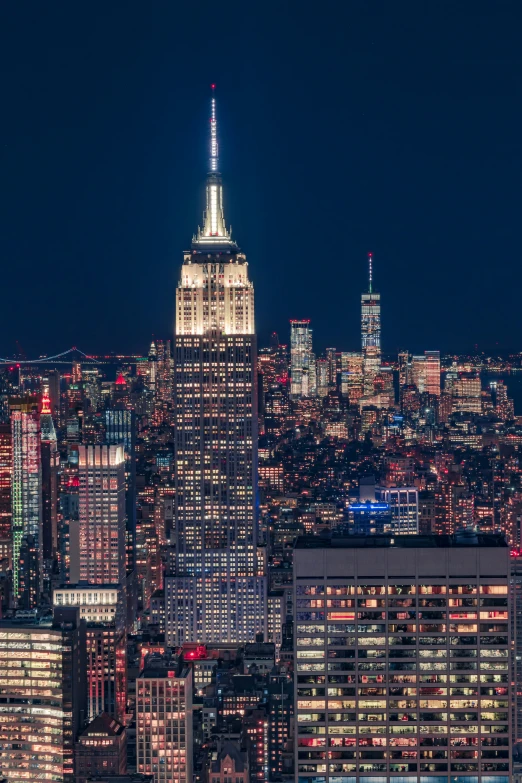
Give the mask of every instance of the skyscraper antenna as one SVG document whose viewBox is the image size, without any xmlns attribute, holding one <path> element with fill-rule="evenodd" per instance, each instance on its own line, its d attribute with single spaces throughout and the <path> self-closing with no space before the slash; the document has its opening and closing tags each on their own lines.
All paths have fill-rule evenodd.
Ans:
<svg viewBox="0 0 522 783">
<path fill-rule="evenodd" d="M 371 251 L 368 255 L 369 277 L 369 293 L 372 293 L 373 269 L 372 271 L 372 255 Z"/>
<path fill-rule="evenodd" d="M 210 134 L 210 151 L 209 170 L 211 173 L 215 173 L 219 171 L 218 150 L 217 127 L 215 89 L 216 85 L 212 83 L 211 88 L 212 92 L 211 97 Z"/>
</svg>

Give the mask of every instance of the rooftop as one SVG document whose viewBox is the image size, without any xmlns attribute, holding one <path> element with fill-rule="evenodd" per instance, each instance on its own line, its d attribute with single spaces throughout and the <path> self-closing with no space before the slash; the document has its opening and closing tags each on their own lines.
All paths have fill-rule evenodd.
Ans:
<svg viewBox="0 0 522 783">
<path fill-rule="evenodd" d="M 124 726 L 107 713 L 100 713 L 81 733 L 80 737 L 105 736 L 116 736 L 121 734 L 125 730 Z"/>
<path fill-rule="evenodd" d="M 299 536 L 294 547 L 300 549 L 316 549 L 333 548 L 348 549 L 357 548 L 450 548 L 473 547 L 496 548 L 507 548 L 508 544 L 503 534 L 497 533 L 476 533 L 472 531 L 461 531 L 463 532 L 450 535 L 381 535 L 357 536 L 353 535 L 341 536 Z"/>
</svg>

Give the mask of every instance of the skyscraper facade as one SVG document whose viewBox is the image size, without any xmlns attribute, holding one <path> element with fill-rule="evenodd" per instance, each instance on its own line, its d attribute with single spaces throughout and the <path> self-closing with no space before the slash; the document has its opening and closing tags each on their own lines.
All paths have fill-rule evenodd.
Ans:
<svg viewBox="0 0 522 783">
<path fill-rule="evenodd" d="M 363 359 L 364 392 L 365 396 L 373 394 L 373 381 L 379 370 L 381 362 L 381 313 L 380 294 L 373 291 L 373 258 L 371 252 L 368 256 L 369 266 L 369 282 L 368 291 L 361 296 L 361 332 Z"/>
<path fill-rule="evenodd" d="M 322 541 L 318 538 L 299 538 L 293 555 L 296 610 L 296 758 L 298 783 L 443 783 L 510 783 L 511 687 L 509 665 L 509 550 L 502 535 L 446 536 L 350 536 Z"/>
<path fill-rule="evenodd" d="M 291 327 L 290 343 L 291 357 L 291 379 L 290 394 L 292 399 L 315 396 L 316 386 L 315 375 L 315 358 L 312 351 L 312 330 L 310 326 L 310 320 L 294 320 L 290 321 Z"/>
<path fill-rule="evenodd" d="M 79 608 L 80 617 L 86 624 L 87 717 L 92 720 L 104 712 L 123 720 L 125 715 L 127 695 L 126 639 L 123 588 L 119 585 L 76 585 L 72 584 L 63 586 L 54 590 L 53 597 L 55 612 L 63 608 Z"/>
<path fill-rule="evenodd" d="M 125 493 L 124 454 L 122 446 L 80 445 L 78 450 L 79 456 L 79 477 L 80 581 L 91 584 L 125 584 Z"/>
<path fill-rule="evenodd" d="M 175 670 L 170 669 L 167 661 L 160 656 L 150 656 L 136 683 L 136 725 L 137 768 L 140 774 L 153 774 L 155 783 L 192 783 L 192 736 L 193 732 L 192 719 L 192 670 L 186 667 L 177 675 Z"/>
<path fill-rule="evenodd" d="M 40 420 L 37 397 L 29 395 L 10 398 L 12 453 L 11 499 L 12 505 L 13 565 L 13 588 L 15 597 L 19 598 L 19 558 L 23 537 L 31 536 L 38 555 L 37 562 L 38 574 L 33 575 L 33 579 L 39 584 L 35 594 L 40 594 L 41 582 L 43 576 L 42 559 L 42 491 L 40 431 Z"/>
<path fill-rule="evenodd" d="M 254 292 L 246 258 L 232 238 L 224 219 L 222 181 L 219 171 L 215 100 L 212 96 L 210 162 L 206 185 L 206 207 L 202 226 L 194 237 L 191 250 L 185 253 L 176 298 L 175 373 L 176 468 L 175 487 L 174 573 L 165 581 L 167 638 L 170 645 L 188 642 L 240 642 L 254 640 L 256 631 L 264 631 L 266 622 L 266 583 L 257 551 L 256 493 L 257 488 L 257 362 L 254 326 Z"/>
<path fill-rule="evenodd" d="M 22 622 L 0 621 L 0 656 L 3 663 L 0 708 L 0 771 L 11 783 L 28 783 L 32 781 L 74 783 L 73 753 L 75 737 L 85 718 L 85 625 L 80 621 L 78 610 L 68 609 L 54 611 L 54 618 L 44 622 L 35 618 Z"/>
<path fill-rule="evenodd" d="M 440 396 L 441 388 L 440 354 L 440 351 L 425 351 L 425 391 L 433 395 Z"/>
</svg>

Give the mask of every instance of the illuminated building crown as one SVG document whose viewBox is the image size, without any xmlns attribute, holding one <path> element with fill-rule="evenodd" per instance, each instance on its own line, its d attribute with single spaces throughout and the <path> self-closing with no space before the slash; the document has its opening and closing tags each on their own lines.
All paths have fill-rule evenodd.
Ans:
<svg viewBox="0 0 522 783">
<path fill-rule="evenodd" d="M 223 192 L 221 175 L 219 171 L 219 159 L 216 112 L 215 85 L 213 83 L 211 101 L 210 130 L 210 147 L 209 168 L 206 184 L 206 208 L 203 215 L 203 227 L 198 227 L 197 235 L 193 236 L 192 248 L 203 252 L 238 251 L 237 244 L 231 239 L 231 229 L 226 227 L 223 204 Z"/>
</svg>

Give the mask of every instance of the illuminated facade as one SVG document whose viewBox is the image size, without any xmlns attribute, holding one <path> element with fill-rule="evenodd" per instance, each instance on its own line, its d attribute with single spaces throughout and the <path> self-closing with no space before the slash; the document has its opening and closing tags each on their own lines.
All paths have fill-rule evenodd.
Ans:
<svg viewBox="0 0 522 783">
<path fill-rule="evenodd" d="M 482 535 L 477 537 L 427 536 L 381 537 L 376 547 L 374 537 L 321 540 L 300 538 L 294 551 L 295 613 L 296 761 L 298 783 L 434 783 L 509 783 L 511 742 L 511 692 L 509 662 L 509 551 L 502 536 Z"/>
<path fill-rule="evenodd" d="M 361 331 L 363 362 L 363 374 L 364 396 L 372 395 L 374 391 L 374 378 L 379 372 L 381 361 L 381 313 L 380 294 L 373 291 L 373 260 L 371 252 L 368 256 L 369 266 L 369 283 L 368 292 L 361 294 Z"/>
<path fill-rule="evenodd" d="M 137 769 L 140 774 L 152 774 L 154 783 L 192 783 L 192 671 L 188 668 L 184 670 L 177 677 L 176 672 L 168 669 L 164 661 L 156 656 L 149 656 L 153 659 L 145 667 L 136 682 L 136 723 Z"/>
<path fill-rule="evenodd" d="M 57 448 L 57 439 L 51 411 L 51 404 L 48 384 L 44 383 L 40 413 L 42 484 L 42 555 L 44 562 L 52 561 L 57 554 L 58 546 L 58 482 L 59 454 Z"/>
<path fill-rule="evenodd" d="M 312 330 L 310 326 L 310 320 L 294 320 L 290 320 L 291 328 L 290 340 L 291 360 L 291 374 L 290 395 L 292 399 L 315 396 L 316 392 L 315 359 L 312 349 Z"/>
<path fill-rule="evenodd" d="M 11 482 L 13 557 L 13 588 L 15 596 L 19 598 L 19 561 L 22 538 L 31 535 L 38 555 L 37 561 L 38 571 L 33 580 L 37 583 L 36 593 L 37 597 L 41 591 L 43 573 L 42 548 L 42 487 L 40 433 L 40 420 L 37 396 L 12 397 L 9 402 L 11 423 L 12 449 L 12 473 Z"/>
<path fill-rule="evenodd" d="M 78 449 L 79 459 L 80 581 L 92 584 L 124 584 L 126 575 L 125 560 L 125 493 L 124 454 L 122 446 L 80 445 Z"/>
<path fill-rule="evenodd" d="M 175 379 L 175 528 L 173 532 L 175 556 L 172 573 L 165 581 L 167 641 L 170 645 L 188 642 L 245 642 L 254 639 L 256 631 L 264 631 L 266 622 L 266 581 L 257 558 L 257 524 L 255 503 L 257 480 L 257 363 L 254 327 L 254 291 L 248 276 L 248 264 L 225 225 L 217 151 L 215 100 L 212 96 L 210 168 L 206 186 L 207 201 L 203 227 L 193 239 L 191 251 L 185 254 L 176 297 Z"/>
<path fill-rule="evenodd" d="M 363 395 L 363 354 L 355 352 L 341 352 L 341 395 L 349 400 L 350 405 L 355 405 Z"/>
<path fill-rule="evenodd" d="M 67 585 L 55 590 L 53 594 L 53 601 L 55 608 L 70 607 L 79 608 L 80 617 L 86 624 L 87 717 L 92 720 L 104 712 L 117 716 L 119 720 L 123 720 L 125 715 L 127 692 L 126 640 L 123 590 L 120 585 Z"/>
<path fill-rule="evenodd" d="M 4 560 L 8 563 L 8 567 L 12 569 L 12 514 L 11 491 L 11 477 L 13 465 L 12 450 L 12 441 L 11 428 L 10 424 L 0 423 L 0 560 Z"/>
<path fill-rule="evenodd" d="M 53 622 L 29 621 L 19 623 L 0 621 L 0 656 L 2 663 L 0 682 L 0 771 L 9 783 L 34 783 L 38 781 L 53 783 L 75 783 L 73 758 L 74 740 L 85 716 L 84 647 L 85 630 L 79 621 L 77 611 L 57 611 Z"/>
<path fill-rule="evenodd" d="M 433 395 L 440 396 L 441 390 L 440 354 L 440 351 L 425 351 L 425 391 Z"/>
<path fill-rule="evenodd" d="M 398 486 L 400 487 L 376 487 L 376 499 L 389 505 L 391 516 L 391 523 L 390 532 L 397 534 L 416 534 L 419 532 L 418 489 L 414 487 Z"/>
<path fill-rule="evenodd" d="M 480 377 L 476 374 L 467 374 L 461 373 L 456 379 L 452 380 L 451 391 L 453 399 L 452 404 L 453 411 L 462 411 L 476 413 L 480 414 L 482 412 L 481 391 L 481 382 Z M 446 378 L 446 384 L 448 384 L 448 378 Z"/>
</svg>

